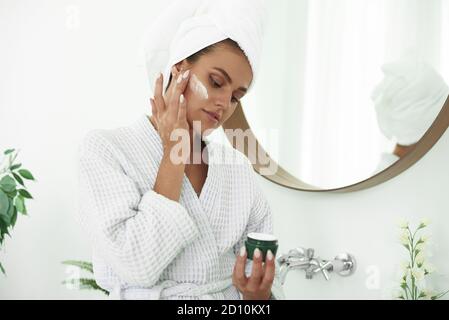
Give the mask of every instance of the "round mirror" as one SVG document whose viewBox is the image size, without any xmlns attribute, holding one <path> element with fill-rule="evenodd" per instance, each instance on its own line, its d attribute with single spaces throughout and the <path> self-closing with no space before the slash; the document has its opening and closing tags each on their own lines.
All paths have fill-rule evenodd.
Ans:
<svg viewBox="0 0 449 320">
<path fill-rule="evenodd" d="M 240 146 L 228 135 L 229 141 L 251 159 L 256 170 L 265 177 L 284 186 L 307 191 L 345 191 L 358 190 L 372 186 L 392 178 L 418 161 L 437 141 L 449 125 L 449 1 L 433 0 L 420 1 L 400 0 L 290 0 L 280 1 L 268 0 L 269 20 L 267 25 L 259 74 L 254 87 L 242 101 L 242 105 L 224 125 L 222 129 L 250 129 L 248 137 L 254 137 L 258 147 L 256 152 L 250 148 L 250 142 Z"/>
</svg>

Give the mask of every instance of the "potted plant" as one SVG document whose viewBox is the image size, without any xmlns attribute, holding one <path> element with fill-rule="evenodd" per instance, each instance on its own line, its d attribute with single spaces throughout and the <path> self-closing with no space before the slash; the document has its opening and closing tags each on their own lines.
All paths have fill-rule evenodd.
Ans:
<svg viewBox="0 0 449 320">
<path fill-rule="evenodd" d="M 0 249 L 2 249 L 6 234 L 10 237 L 10 232 L 15 226 L 18 214 L 27 215 L 26 202 L 27 199 L 33 199 L 33 198 L 26 188 L 24 179 L 27 180 L 36 180 L 29 170 L 22 168 L 22 163 L 15 163 L 19 151 L 16 152 L 15 149 L 9 149 L 4 152 L 0 167 Z M 4 275 L 6 272 L 0 261 L 0 270 Z"/>
</svg>

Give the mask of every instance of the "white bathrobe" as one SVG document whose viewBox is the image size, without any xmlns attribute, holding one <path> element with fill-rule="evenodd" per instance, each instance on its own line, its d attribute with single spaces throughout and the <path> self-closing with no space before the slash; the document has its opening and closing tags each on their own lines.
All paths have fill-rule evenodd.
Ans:
<svg viewBox="0 0 449 320">
<path fill-rule="evenodd" d="M 249 232 L 273 233 L 271 208 L 255 179 L 256 174 L 247 158 L 241 153 L 231 147 L 206 139 L 209 159 L 207 178 L 199 197 L 185 174 L 183 180 L 179 203 L 152 191 L 162 156 L 162 144 L 159 135 L 144 113 L 132 125 L 109 130 L 92 130 L 84 138 L 80 146 L 79 180 L 80 204 L 80 221 L 89 236 L 92 246 L 94 273 L 98 285 L 111 292 L 111 298 L 124 299 L 241 299 L 242 295 L 232 284 L 232 274 L 238 252 Z M 282 288 L 273 284 L 272 299 L 283 299 Z M 251 275 L 252 261 L 247 259 L 246 274 Z M 234 159 L 231 164 L 223 163 L 223 157 L 233 157 L 225 159 Z M 276 262 L 276 284 L 278 277 L 278 263 Z"/>
</svg>

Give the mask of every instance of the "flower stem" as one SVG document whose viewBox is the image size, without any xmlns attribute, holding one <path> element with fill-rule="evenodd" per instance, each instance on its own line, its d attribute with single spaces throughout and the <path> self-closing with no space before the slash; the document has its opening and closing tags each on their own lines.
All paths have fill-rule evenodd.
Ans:
<svg viewBox="0 0 449 320">
<path fill-rule="evenodd" d="M 413 256 L 415 248 L 414 247 L 414 234 L 415 236 L 416 232 L 412 235 L 410 230 L 408 227 L 407 229 L 409 233 L 409 246 L 410 244 L 409 250 L 411 261 L 411 268 L 415 267 L 414 266 L 414 256 Z"/>
<path fill-rule="evenodd" d="M 411 291 L 408 285 L 407 286 L 407 282 L 405 282 L 405 286 L 404 290 L 406 295 L 407 301 L 409 298 L 409 294 L 411 298 L 412 294 Z"/>
<path fill-rule="evenodd" d="M 408 227 L 407 229 L 409 233 L 409 252 L 411 261 L 410 272 L 411 270 L 411 273 L 415 266 L 415 258 L 414 254 L 416 249 L 415 246 L 414 239 L 415 241 L 416 232 L 420 229 L 416 229 L 412 236 L 412 234 L 410 228 Z M 415 278 L 412 274 L 411 277 L 411 294 L 412 300 L 417 300 L 417 288 L 415 282 Z"/>
<path fill-rule="evenodd" d="M 449 290 L 446 290 L 448 291 L 439 294 L 432 298 L 434 299 L 438 299 L 442 297 L 448 293 L 449 293 Z"/>
</svg>

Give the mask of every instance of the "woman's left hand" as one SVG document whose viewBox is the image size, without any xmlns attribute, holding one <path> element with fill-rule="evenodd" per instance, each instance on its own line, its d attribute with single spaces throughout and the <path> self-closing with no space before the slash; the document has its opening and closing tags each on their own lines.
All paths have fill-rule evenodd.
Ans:
<svg viewBox="0 0 449 320">
<path fill-rule="evenodd" d="M 243 294 L 243 300 L 269 300 L 271 293 L 271 289 L 275 275 L 275 266 L 274 257 L 271 253 L 271 260 L 269 258 L 270 255 L 267 253 L 264 265 L 263 265 L 261 252 L 257 253 L 258 249 L 255 250 L 253 257 L 253 262 L 251 276 L 248 278 L 245 273 L 245 268 L 247 256 L 246 249 L 241 251 L 236 261 L 232 277 L 233 285 Z"/>
</svg>

